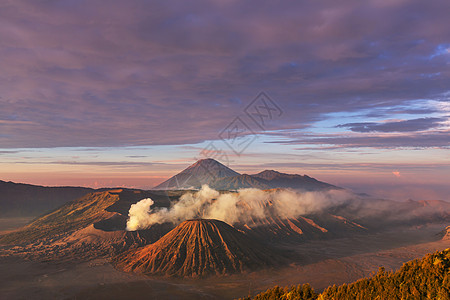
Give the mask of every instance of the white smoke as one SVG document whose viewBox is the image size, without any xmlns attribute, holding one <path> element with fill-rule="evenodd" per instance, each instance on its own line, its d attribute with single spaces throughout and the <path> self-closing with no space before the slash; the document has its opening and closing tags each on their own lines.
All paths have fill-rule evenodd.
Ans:
<svg viewBox="0 0 450 300">
<path fill-rule="evenodd" d="M 178 202 L 168 208 L 156 208 L 148 211 L 153 202 L 149 197 L 131 206 L 129 213 L 129 219 L 127 223 L 127 230 L 132 230 L 148 228 L 154 224 L 161 224 L 167 222 L 177 224 L 189 219 L 198 218 L 217 219 L 232 225 L 236 223 L 255 224 L 268 217 L 297 218 L 302 215 L 313 213 L 344 202 L 353 196 L 349 192 L 342 190 L 332 190 L 320 192 L 300 192 L 292 190 L 272 190 L 266 191 L 252 188 L 248 189 L 242 189 L 237 192 L 230 192 L 221 194 L 207 185 L 203 185 L 197 193 L 189 192 L 181 196 Z"/>
<path fill-rule="evenodd" d="M 141 200 L 135 204 L 132 204 L 129 210 L 129 218 L 127 222 L 127 227 L 125 228 L 129 231 L 133 231 L 150 227 L 153 224 L 149 218 L 150 214 L 150 207 L 155 203 L 151 198 L 147 198 Z"/>
</svg>

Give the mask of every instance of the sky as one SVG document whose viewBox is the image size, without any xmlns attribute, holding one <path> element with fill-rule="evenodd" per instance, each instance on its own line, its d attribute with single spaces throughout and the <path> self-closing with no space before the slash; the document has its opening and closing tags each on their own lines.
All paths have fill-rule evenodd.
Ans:
<svg viewBox="0 0 450 300">
<path fill-rule="evenodd" d="M 289 1 L 153 1 L 45 0 L 41 1 L 5 0 L 0 6 L 0 179 L 51 186 L 64 185 L 151 188 L 201 158 L 213 157 L 239 172 L 252 174 L 267 169 L 303 174 L 357 191 L 394 199 L 450 199 L 450 40 L 449 1 L 397 0 Z"/>
</svg>

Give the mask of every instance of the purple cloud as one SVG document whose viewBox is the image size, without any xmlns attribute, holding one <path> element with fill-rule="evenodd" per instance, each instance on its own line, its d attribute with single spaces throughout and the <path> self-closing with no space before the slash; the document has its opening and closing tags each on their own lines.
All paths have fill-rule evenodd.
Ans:
<svg viewBox="0 0 450 300">
<path fill-rule="evenodd" d="M 321 135 L 311 136 L 304 136 L 298 139 L 293 139 L 289 141 L 275 141 L 275 143 L 311 145 L 334 145 L 340 148 L 344 147 L 353 148 L 369 147 L 374 148 L 428 148 L 432 147 L 445 148 L 449 148 L 450 144 L 450 131 L 435 131 L 424 134 L 389 135 L 377 135 L 379 136 L 367 135 L 353 136 L 337 135 L 319 136 Z M 313 148 L 307 147 L 304 149 L 311 149 Z"/>
<path fill-rule="evenodd" d="M 15 1 L 0 4 L 0 140 L 0 147 L 115 146 L 185 144 L 214 139 L 245 107 L 263 89 L 286 111 L 283 117 L 272 124 L 271 130 L 301 129 L 309 126 L 333 112 L 390 109 L 417 99 L 439 99 L 448 91 L 450 54 L 447 53 L 450 37 L 447 12 L 450 8 L 449 1 L 366 1 L 263 3 L 259 1 L 240 2 L 180 1 L 172 2 L 124 1 L 72 1 Z M 402 131 L 413 131 L 416 123 L 397 125 L 404 126 Z"/>
<path fill-rule="evenodd" d="M 400 121 L 395 121 L 380 123 L 371 122 L 355 123 L 350 123 L 342 124 L 335 126 L 338 128 L 348 128 L 352 131 L 357 132 L 406 132 L 421 131 L 430 129 L 438 127 L 440 123 L 445 121 L 445 118 L 419 118 L 417 119 L 406 120 Z"/>
</svg>

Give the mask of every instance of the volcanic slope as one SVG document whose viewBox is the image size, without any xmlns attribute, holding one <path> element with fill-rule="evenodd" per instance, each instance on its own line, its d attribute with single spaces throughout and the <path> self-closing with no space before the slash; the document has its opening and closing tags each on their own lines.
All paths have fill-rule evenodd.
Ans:
<svg viewBox="0 0 450 300">
<path fill-rule="evenodd" d="M 442 240 L 450 240 L 450 226 L 448 226 L 438 234 L 441 236 Z"/>
<path fill-rule="evenodd" d="M 201 277 L 209 275 L 220 275 L 239 272 L 278 265 L 283 262 L 283 259 L 267 248 L 251 239 L 231 226 L 221 221 L 212 219 L 197 219 L 183 222 L 155 243 L 135 250 L 131 250 L 120 255 L 115 260 L 116 267 L 125 271 L 157 275 L 164 275 L 180 277 Z"/>
<path fill-rule="evenodd" d="M 271 242 L 276 244 L 281 243 L 290 243 L 294 244 L 309 240 L 335 238 L 357 234 L 365 234 L 370 231 L 361 225 L 343 217 L 334 215 L 325 212 L 319 214 L 304 216 L 300 216 L 297 218 L 284 218 L 269 215 L 261 219 L 255 219 L 245 223 L 235 223 L 234 227 L 255 239 Z"/>
<path fill-rule="evenodd" d="M 172 226 L 166 230 L 157 229 L 158 232 L 154 238 L 151 233 L 139 232 L 129 232 L 125 231 L 126 222 L 129 208 L 133 204 L 145 198 L 152 198 L 155 203 L 154 207 L 168 207 L 176 197 L 172 197 L 165 195 L 159 195 L 153 192 L 134 190 L 119 189 L 102 192 L 96 192 L 88 194 L 76 200 L 72 201 L 49 213 L 37 219 L 30 224 L 15 232 L 0 236 L 0 244 L 25 244 L 38 243 L 44 241 L 47 243 L 66 240 L 72 243 L 76 240 L 89 241 L 97 240 L 102 237 L 113 239 L 127 235 L 137 235 L 129 238 L 132 240 L 141 240 L 145 244 L 149 242 L 141 239 L 149 238 L 153 241 L 166 233 L 173 228 Z M 89 240 L 83 237 L 83 236 L 90 236 Z M 93 235 L 98 238 L 92 239 Z"/>
</svg>

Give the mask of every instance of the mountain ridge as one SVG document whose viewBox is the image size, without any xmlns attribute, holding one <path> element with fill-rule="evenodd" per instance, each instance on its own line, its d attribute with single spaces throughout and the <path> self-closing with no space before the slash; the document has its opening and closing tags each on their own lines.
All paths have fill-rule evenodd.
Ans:
<svg viewBox="0 0 450 300">
<path fill-rule="evenodd" d="M 276 188 L 288 188 L 312 191 L 316 190 L 341 189 L 341 188 L 305 175 L 291 174 L 282 173 L 274 170 L 265 170 L 259 173 L 251 175 L 247 174 L 241 174 L 213 159 L 209 158 L 200 160 L 191 165 L 179 173 L 175 175 L 153 188 L 153 190 L 172 190 L 199 189 L 203 184 L 207 184 L 212 188 L 219 190 L 236 190 L 245 188 L 271 189 Z"/>
<path fill-rule="evenodd" d="M 318 180 L 307 175 L 290 174 L 282 173 L 277 171 L 271 170 L 265 170 L 261 172 L 250 176 L 266 180 L 271 188 L 299 188 L 307 190 L 335 189 L 342 189 L 338 187 Z"/>
<path fill-rule="evenodd" d="M 104 190 L 104 189 L 97 190 L 92 188 L 69 186 L 53 187 L 11 182 L 0 180 L 0 208 L 1 206 L 0 215 L 1 217 L 34 216 L 42 214 L 58 207 L 70 201 L 74 200 L 92 192 Z"/>
</svg>

